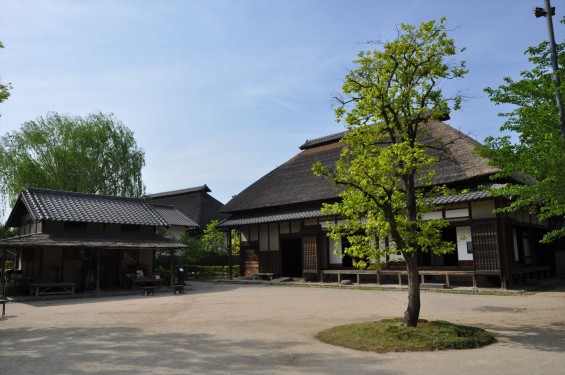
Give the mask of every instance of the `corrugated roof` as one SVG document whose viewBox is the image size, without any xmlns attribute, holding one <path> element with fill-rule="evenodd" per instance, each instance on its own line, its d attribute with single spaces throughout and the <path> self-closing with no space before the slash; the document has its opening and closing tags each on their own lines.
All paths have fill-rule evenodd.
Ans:
<svg viewBox="0 0 565 375">
<path fill-rule="evenodd" d="M 154 204 L 153 206 L 155 207 L 158 213 L 162 216 L 169 226 L 198 227 L 198 224 L 171 205 L 164 205 Z"/>
<path fill-rule="evenodd" d="M 16 203 L 16 208 L 19 204 L 23 204 L 34 221 L 43 221 L 92 222 L 111 224 L 126 224 L 137 225 L 168 226 L 166 222 L 152 205 L 143 199 L 108 196 L 102 195 L 29 188 L 21 192 Z M 17 210 L 14 209 L 8 219 L 7 226 L 17 226 L 20 224 L 14 221 Z"/>
<path fill-rule="evenodd" d="M 37 233 L 28 235 L 18 236 L 0 240 L 0 248 L 10 248 L 19 247 L 30 248 L 37 247 L 92 248 L 122 249 L 133 248 L 138 249 L 142 248 L 153 249 L 176 249 L 185 248 L 186 246 L 158 235 L 152 236 L 131 237 L 127 236 L 114 237 L 110 236 L 87 236 L 75 237 L 51 235 L 46 233 Z"/>
</svg>

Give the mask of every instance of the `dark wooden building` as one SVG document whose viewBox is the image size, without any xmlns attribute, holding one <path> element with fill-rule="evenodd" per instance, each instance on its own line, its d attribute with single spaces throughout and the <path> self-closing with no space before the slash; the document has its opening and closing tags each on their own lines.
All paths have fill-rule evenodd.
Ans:
<svg viewBox="0 0 565 375">
<path fill-rule="evenodd" d="M 320 211 L 322 203 L 339 200 L 338 191 L 326 178 L 315 176 L 312 171 L 313 163 L 320 162 L 329 166 L 334 164 L 339 158 L 344 146 L 340 141 L 344 133 L 340 133 L 304 142 L 297 155 L 256 181 L 226 204 L 221 211 L 231 216 L 221 223 L 221 227 L 239 230 L 241 238 L 241 274 L 247 278 L 260 273 L 319 280 L 349 274 L 380 281 L 387 277 L 401 282 L 406 270 L 402 263 L 384 259 L 381 272 L 354 270 L 350 257 L 338 255 L 347 244 L 344 238 L 341 242 L 331 240 L 326 236 L 328 223 L 342 218 L 323 216 Z M 529 183 L 523 176 L 514 176 L 506 180 L 493 181 L 488 178 L 500 170 L 490 166 L 487 160 L 476 155 L 474 150 L 478 143 L 445 123 L 433 122 L 424 127 L 429 142 L 437 141 L 447 145 L 435 167 L 436 172 L 434 184 L 447 186 L 461 193 L 436 200 L 441 209 L 425 215 L 430 218 L 445 218 L 450 224 L 443 232 L 444 239 L 456 243 L 456 252 L 444 255 L 422 254 L 420 260 L 422 278 L 446 280 L 447 284 L 456 282 L 508 286 L 513 280 L 545 274 L 556 266 L 554 251 L 539 244 L 540 237 L 547 231 L 548 224 L 539 222 L 536 217 L 522 211 L 510 214 L 493 213 L 495 209 L 507 203 L 503 200 L 492 198 L 480 185 L 495 186 L 509 182 Z"/>
<path fill-rule="evenodd" d="M 198 225 L 189 231 L 190 235 L 198 236 L 212 220 L 220 220 L 224 219 L 228 216 L 219 212 L 223 204 L 209 194 L 211 191 L 207 185 L 195 187 L 179 190 L 158 193 L 147 195 L 147 199 L 151 202 L 157 204 L 164 204 L 173 206 L 185 215 L 194 221 Z"/>
<path fill-rule="evenodd" d="M 153 275 L 153 254 L 155 250 L 173 250 L 186 247 L 157 234 L 157 228 L 176 226 L 195 227 L 195 223 L 171 206 L 154 206 L 143 199 L 139 199 L 29 188 L 20 193 L 5 226 L 19 228 L 18 236 L 0 240 L 0 250 L 3 254 L 2 260 L 7 258 L 7 253 L 12 253 L 14 261 L 9 279 L 3 275 L 3 280 L 11 290 L 7 294 L 24 293 L 29 284 L 41 282 L 45 285 L 72 285 L 80 289 L 90 287 L 96 290 L 101 288 L 127 287 L 125 277 L 131 275 L 149 277 Z"/>
</svg>

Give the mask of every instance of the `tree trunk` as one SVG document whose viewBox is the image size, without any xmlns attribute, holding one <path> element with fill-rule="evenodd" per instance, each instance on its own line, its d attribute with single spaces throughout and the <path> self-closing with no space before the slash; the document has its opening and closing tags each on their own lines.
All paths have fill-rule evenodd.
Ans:
<svg viewBox="0 0 565 375">
<path fill-rule="evenodd" d="M 419 318 L 420 308 L 420 291 L 419 276 L 417 258 L 417 253 L 403 254 L 406 262 L 408 281 L 408 305 L 404 315 L 404 320 L 403 325 L 406 326 L 416 327 Z"/>
</svg>

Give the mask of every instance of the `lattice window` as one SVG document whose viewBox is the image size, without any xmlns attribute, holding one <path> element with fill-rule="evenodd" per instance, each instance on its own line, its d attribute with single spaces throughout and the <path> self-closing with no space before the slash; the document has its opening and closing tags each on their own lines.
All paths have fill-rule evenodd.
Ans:
<svg viewBox="0 0 565 375">
<path fill-rule="evenodd" d="M 473 254 L 474 266 L 476 271 L 500 271 L 500 259 L 498 239 L 495 223 L 486 223 L 484 224 L 476 224 L 472 226 L 472 232 Z"/>
</svg>

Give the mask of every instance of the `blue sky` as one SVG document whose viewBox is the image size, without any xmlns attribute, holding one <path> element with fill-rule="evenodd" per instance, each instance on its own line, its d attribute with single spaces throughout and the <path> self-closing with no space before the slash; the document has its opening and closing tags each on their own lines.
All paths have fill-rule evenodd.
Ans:
<svg viewBox="0 0 565 375">
<path fill-rule="evenodd" d="M 134 132 L 138 145 L 146 151 L 146 162 L 143 175 L 148 194 L 208 184 L 215 197 L 224 203 L 259 178 L 294 155 L 303 141 L 344 130 L 335 120 L 331 106 L 331 95 L 340 91 L 342 81 L 359 51 L 373 48 L 366 41 L 393 39 L 399 23 L 415 24 L 445 16 L 457 45 L 468 49 L 459 57 L 466 61 L 470 71 L 465 79 L 450 84 L 445 90 L 465 90 L 469 98 L 461 111 L 452 113 L 449 123 L 481 141 L 488 135 L 497 135 L 502 121 L 496 114 L 502 109 L 491 104 L 483 89 L 500 85 L 504 76 L 518 78 L 518 72 L 530 68 L 524 50 L 547 39 L 546 20 L 534 18 L 533 7 L 543 6 L 543 0 L 481 0 L 465 1 L 443 0 L 299 0 L 198 1 L 184 0 L 72 0 L 0 0 L 0 39 L 6 48 L 0 51 L 0 79 L 13 85 L 12 96 L 0 106 L 0 135 L 19 128 L 21 124 L 53 111 L 83 116 L 96 111 L 112 113 Z M 564 28 L 558 21 L 563 17 L 565 5 L 554 0 L 557 7 L 554 23 L 556 40 L 563 40 Z"/>
</svg>

